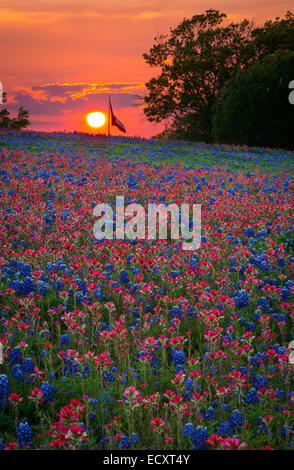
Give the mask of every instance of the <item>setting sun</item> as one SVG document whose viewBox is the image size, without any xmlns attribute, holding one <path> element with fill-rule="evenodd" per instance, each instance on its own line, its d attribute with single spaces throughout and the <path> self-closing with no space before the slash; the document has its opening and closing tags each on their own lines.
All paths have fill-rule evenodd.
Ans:
<svg viewBox="0 0 294 470">
<path fill-rule="evenodd" d="M 92 112 L 87 115 L 86 119 L 88 123 L 91 127 L 96 127 L 96 128 L 100 127 L 104 125 L 106 119 L 104 113 L 100 112 Z"/>
</svg>

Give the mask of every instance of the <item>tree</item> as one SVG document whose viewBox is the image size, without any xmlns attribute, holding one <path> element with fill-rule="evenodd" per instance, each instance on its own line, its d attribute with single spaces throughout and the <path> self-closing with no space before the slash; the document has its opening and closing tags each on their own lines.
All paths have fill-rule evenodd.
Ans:
<svg viewBox="0 0 294 470">
<path fill-rule="evenodd" d="M 143 55 L 146 62 L 152 67 L 160 68 L 160 74 L 149 81 L 146 85 L 148 93 L 144 100 L 146 105 L 144 111 L 149 121 L 159 122 L 167 120 L 171 133 L 177 137 L 208 142 L 212 141 L 212 108 L 220 96 L 227 81 L 235 70 L 250 63 L 254 50 L 251 38 L 252 25 L 246 20 L 239 23 L 223 24 L 226 17 L 224 13 L 214 10 L 208 10 L 203 14 L 194 16 L 190 19 L 185 19 L 175 28 L 170 30 L 170 35 L 155 37 L 155 43 L 148 53 Z"/>
<path fill-rule="evenodd" d="M 252 38 L 256 53 L 256 58 L 260 60 L 269 55 L 275 54 L 279 52 L 294 52 L 294 13 L 288 11 L 283 19 L 278 17 L 274 20 L 266 21 L 262 27 L 254 29 L 252 32 Z"/>
<path fill-rule="evenodd" d="M 9 117 L 9 111 L 5 108 L 0 111 L 0 128 L 8 128 L 10 127 L 10 123 L 11 121 Z"/>
<path fill-rule="evenodd" d="M 9 114 L 8 110 L 4 108 L 5 109 L 0 110 L 0 128 L 8 128 L 10 123 Z M 2 103 L 5 103 L 6 101 L 6 94 L 4 91 L 2 94 Z"/>
<path fill-rule="evenodd" d="M 268 55 L 263 59 L 254 63 L 246 70 L 241 70 L 227 83 L 220 102 L 214 107 L 213 130 L 214 137 L 219 143 L 237 144 L 255 146 L 294 149 L 294 106 L 289 103 L 289 83 L 293 79 L 294 65 L 294 52 L 285 52 L 274 55 Z"/>
<path fill-rule="evenodd" d="M 16 118 L 10 118 L 10 114 L 7 108 L 3 108 L 0 112 L 0 129 L 9 129 L 20 130 L 30 125 L 29 116 L 29 112 L 26 110 L 21 106 L 18 110 L 18 114 Z M 5 103 L 7 99 L 6 94 L 7 93 L 3 92 L 3 98 L 2 102 Z"/>
<path fill-rule="evenodd" d="M 26 110 L 22 107 L 20 107 L 18 111 L 18 113 L 17 118 L 13 118 L 11 121 L 10 128 L 12 129 L 19 130 L 26 127 L 30 124 L 29 118 L 29 114 L 27 110 Z"/>
</svg>

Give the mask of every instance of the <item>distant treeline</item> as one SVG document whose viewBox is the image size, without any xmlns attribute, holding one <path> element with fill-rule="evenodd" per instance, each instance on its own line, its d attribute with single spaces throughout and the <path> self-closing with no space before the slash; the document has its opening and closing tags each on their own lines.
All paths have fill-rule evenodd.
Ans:
<svg viewBox="0 0 294 470">
<path fill-rule="evenodd" d="M 159 137 L 171 139 L 187 140 L 279 148 L 294 149 L 294 105 L 290 103 L 289 97 L 294 77 L 294 14 L 289 11 L 284 17 L 268 21 L 261 27 L 256 27 L 246 19 L 239 23 L 228 23 L 225 14 L 215 10 L 208 10 L 203 14 L 194 16 L 190 19 L 185 19 L 167 35 L 156 37 L 155 42 L 149 52 L 143 55 L 146 62 L 157 71 L 157 75 L 146 84 L 147 89 L 144 111 L 149 121 L 166 123 L 166 129 Z"/>
</svg>

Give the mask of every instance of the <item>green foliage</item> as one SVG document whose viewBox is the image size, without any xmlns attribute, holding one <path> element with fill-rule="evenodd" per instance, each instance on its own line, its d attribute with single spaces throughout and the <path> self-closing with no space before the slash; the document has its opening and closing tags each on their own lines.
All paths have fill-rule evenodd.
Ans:
<svg viewBox="0 0 294 470">
<path fill-rule="evenodd" d="M 7 108 L 3 108 L 0 112 L 0 129 L 7 129 L 20 130 L 30 125 L 29 116 L 29 112 L 26 110 L 21 106 L 18 110 L 18 114 L 16 118 L 10 118 L 10 114 Z M 7 100 L 7 96 L 5 92 L 3 92 L 2 96 L 2 100 L 4 104 Z"/>
<path fill-rule="evenodd" d="M 246 70 L 240 70 L 226 85 L 222 98 L 215 108 L 214 125 L 214 136 L 217 141 L 224 143 L 277 148 L 282 147 L 288 149 L 294 149 L 293 133 L 294 129 L 294 107 L 290 105 L 288 98 L 289 92 L 288 85 L 294 73 L 294 52 L 266 56 L 262 61 L 254 63 Z"/>
<path fill-rule="evenodd" d="M 274 54 L 278 52 L 294 52 L 294 13 L 288 11 L 283 19 L 277 18 L 273 21 L 266 21 L 263 27 L 257 28 L 252 31 L 252 35 L 256 51 L 256 56 L 260 59 L 270 54 Z"/>
<path fill-rule="evenodd" d="M 20 130 L 23 128 L 27 127 L 30 123 L 29 118 L 29 114 L 27 110 L 26 110 L 22 107 L 20 107 L 18 111 L 18 114 L 16 118 L 12 118 L 10 123 L 10 127 L 11 129 Z"/>
<path fill-rule="evenodd" d="M 11 121 L 9 117 L 9 111 L 5 108 L 1 110 L 0 111 L 0 128 L 8 128 L 10 127 L 10 123 Z"/>
<path fill-rule="evenodd" d="M 166 122 L 166 130 L 158 137 L 170 139 L 200 141 L 208 143 L 215 141 L 215 113 L 219 103 L 223 101 L 224 92 L 229 81 L 242 70 L 245 77 L 247 69 L 250 76 L 252 72 L 251 67 L 254 63 L 262 61 L 268 56 L 290 54 L 294 49 L 294 14 L 288 11 L 284 18 L 266 22 L 262 27 L 256 28 L 246 19 L 239 23 L 227 23 L 225 14 L 215 10 L 208 10 L 203 14 L 194 16 L 190 19 L 185 19 L 175 28 L 171 29 L 169 35 L 156 37 L 155 42 L 150 51 L 142 56 L 148 65 L 160 70 L 159 74 L 151 79 L 146 85 L 149 94 L 144 98 L 145 106 L 144 111 L 149 121 Z M 280 70 L 280 79 L 278 89 L 275 93 L 272 88 L 277 82 L 278 70 L 268 65 L 268 71 L 273 70 L 274 76 L 269 81 L 271 89 L 271 100 L 277 100 L 269 110 L 276 109 L 279 115 L 285 115 L 285 107 L 290 114 L 288 98 L 288 85 L 285 81 L 289 70 Z M 274 129 L 280 133 L 278 141 L 282 147 L 289 148 L 287 137 L 289 128 L 284 118 L 277 129 L 275 115 L 270 114 L 263 125 L 268 127 L 263 137 L 252 141 L 259 146 L 261 141 L 269 147 L 278 140 L 266 139 Z M 251 122 L 260 124 L 264 116 L 263 108 L 254 106 L 254 117 Z M 244 102 L 233 103 L 232 123 L 235 115 L 244 110 Z M 255 87 L 264 90 L 263 80 Z M 226 138 L 226 141 L 238 143 L 244 142 Z M 280 67 L 286 66 L 286 61 L 280 60 Z M 263 75 L 261 69 L 257 79 Z"/>
<path fill-rule="evenodd" d="M 167 119 L 173 132 L 177 136 L 210 142 L 212 134 L 211 109 L 220 94 L 224 85 L 236 68 L 246 64 L 252 55 L 250 40 L 251 24 L 246 20 L 238 24 L 232 23 L 226 26 L 223 25 L 226 15 L 215 10 L 209 10 L 201 15 L 196 15 L 189 19 L 185 19 L 175 28 L 170 30 L 170 36 L 161 36 L 155 39 L 155 43 L 148 54 L 143 55 L 147 63 L 152 67 L 161 67 L 161 74 L 157 77 L 151 79 L 146 85 L 149 94 L 144 99 L 146 106 L 144 110 L 148 120 L 158 122 Z"/>
</svg>

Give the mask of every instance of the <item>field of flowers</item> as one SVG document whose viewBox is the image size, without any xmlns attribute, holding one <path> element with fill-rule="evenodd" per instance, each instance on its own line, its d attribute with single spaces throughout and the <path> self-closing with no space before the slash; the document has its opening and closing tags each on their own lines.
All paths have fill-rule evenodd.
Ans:
<svg viewBox="0 0 294 470">
<path fill-rule="evenodd" d="M 4 357 L 0 366 L 0 449 L 294 449 L 294 366 L 291 362 L 289 344 L 294 337 L 293 153 L 212 145 L 161 142 L 136 139 L 105 138 L 77 133 L 0 133 L 0 338 Z M 100 202 L 113 203 L 117 195 L 124 195 L 126 203 L 197 203 L 202 205 L 202 236 L 200 249 L 194 252 L 182 250 L 180 241 L 165 240 L 147 241 L 109 240 L 97 241 L 93 235 L 93 207 Z"/>
</svg>

